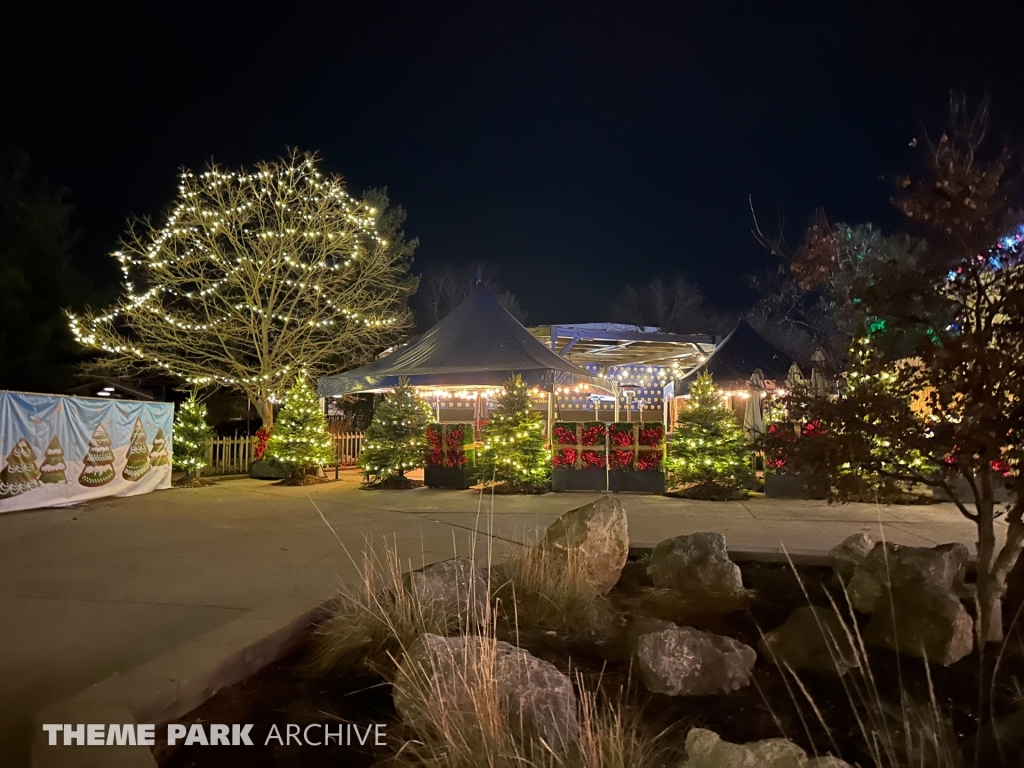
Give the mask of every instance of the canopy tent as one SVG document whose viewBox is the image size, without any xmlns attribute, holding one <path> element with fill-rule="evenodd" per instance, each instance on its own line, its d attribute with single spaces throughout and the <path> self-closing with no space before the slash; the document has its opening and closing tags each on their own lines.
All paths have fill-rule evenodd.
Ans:
<svg viewBox="0 0 1024 768">
<path fill-rule="evenodd" d="M 527 384 L 547 389 L 553 386 L 572 386 L 585 384 L 598 391 L 611 394 L 612 384 L 561 357 L 531 335 L 494 297 L 483 284 L 477 283 L 467 298 L 437 325 L 408 345 L 360 368 L 319 379 L 318 390 L 321 397 L 339 396 L 350 393 L 383 391 L 392 388 L 405 376 L 413 386 L 438 387 L 498 387 L 514 374 L 520 374 Z"/>
<path fill-rule="evenodd" d="M 764 380 L 780 382 L 785 381 L 793 360 L 766 340 L 742 318 L 736 327 L 703 363 L 689 371 L 675 382 L 674 391 L 678 396 L 687 393 L 691 384 L 701 372 L 708 371 L 720 387 L 735 382 L 744 390 L 754 371 L 760 370 Z"/>
</svg>

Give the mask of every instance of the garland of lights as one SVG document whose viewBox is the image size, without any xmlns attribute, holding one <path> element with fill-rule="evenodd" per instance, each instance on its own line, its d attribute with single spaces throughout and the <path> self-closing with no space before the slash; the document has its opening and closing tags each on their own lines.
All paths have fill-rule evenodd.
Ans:
<svg viewBox="0 0 1024 768">
<path fill-rule="evenodd" d="M 198 386 L 217 385 L 243 390 L 256 404 L 278 401 L 297 372 L 323 370 L 342 350 L 348 364 L 360 364 L 394 341 L 411 322 L 405 303 L 412 286 L 408 283 L 409 250 L 398 235 L 392 244 L 379 232 L 380 210 L 348 195 L 340 177 L 321 174 L 314 155 L 294 153 L 284 160 L 259 164 L 254 172 L 230 172 L 215 166 L 200 174 L 182 172 L 176 201 L 162 226 L 133 228 L 115 254 L 125 279 L 122 299 L 103 313 L 69 314 L 70 328 L 80 345 L 105 352 L 119 367 L 158 369 Z"/>
</svg>

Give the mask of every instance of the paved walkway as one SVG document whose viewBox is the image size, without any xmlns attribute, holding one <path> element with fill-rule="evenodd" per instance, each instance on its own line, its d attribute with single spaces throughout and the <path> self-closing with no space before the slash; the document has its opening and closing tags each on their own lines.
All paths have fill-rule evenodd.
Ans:
<svg viewBox="0 0 1024 768">
<path fill-rule="evenodd" d="M 137 498 L 101 500 L 74 508 L 0 514 L 0 755 L 5 766 L 26 763 L 31 715 L 41 707 L 116 672 L 126 670 L 234 619 L 262 602 L 293 596 L 329 596 L 341 581 L 353 578 L 357 570 L 345 550 L 358 560 L 368 538 L 379 547 L 385 537 L 396 544 L 401 557 L 413 566 L 467 552 L 474 541 L 483 550 L 489 538 L 473 535 L 473 530 L 490 530 L 496 556 L 543 529 L 561 513 L 595 499 L 595 494 L 551 494 L 528 497 L 498 497 L 482 499 L 477 493 L 423 489 L 382 492 L 360 491 L 351 472 L 343 482 L 305 488 L 281 488 L 262 481 L 228 480 L 210 488 L 163 491 Z M 973 542 L 974 530 L 950 504 L 922 507 L 828 506 L 823 502 L 770 500 L 718 503 L 623 495 L 634 546 L 652 545 L 665 538 L 701 530 L 724 532 L 731 547 L 825 550 L 853 532 L 884 530 L 890 540 L 926 546 L 949 541 Z M 321 518 L 320 511 L 344 543 L 344 549 Z"/>
</svg>

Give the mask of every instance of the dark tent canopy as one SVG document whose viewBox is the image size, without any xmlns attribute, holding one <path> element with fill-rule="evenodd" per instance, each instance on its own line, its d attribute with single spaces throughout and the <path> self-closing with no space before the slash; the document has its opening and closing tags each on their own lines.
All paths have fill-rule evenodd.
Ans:
<svg viewBox="0 0 1024 768">
<path fill-rule="evenodd" d="M 690 385 L 701 372 L 708 371 L 718 384 L 730 382 L 747 381 L 755 369 L 760 369 L 766 380 L 783 381 L 786 377 L 793 360 L 766 340 L 742 318 L 736 327 L 704 362 L 676 381 L 675 385 L 676 395 L 687 394 Z"/>
<path fill-rule="evenodd" d="M 611 392 L 611 384 L 562 358 L 531 335 L 494 297 L 482 284 L 477 283 L 467 298 L 438 324 L 413 342 L 393 353 L 357 369 L 318 379 L 318 390 L 321 397 L 388 389 L 398 384 L 401 377 L 408 377 L 413 386 L 459 387 L 500 385 L 514 374 L 519 374 L 531 386 L 588 384 L 598 390 Z"/>
</svg>

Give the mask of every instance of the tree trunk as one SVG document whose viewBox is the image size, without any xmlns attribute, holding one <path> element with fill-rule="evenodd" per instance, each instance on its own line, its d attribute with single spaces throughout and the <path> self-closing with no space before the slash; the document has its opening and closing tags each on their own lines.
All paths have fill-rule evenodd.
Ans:
<svg viewBox="0 0 1024 768">
<path fill-rule="evenodd" d="M 991 468 L 983 466 L 976 476 L 977 491 L 976 502 L 978 539 L 977 546 L 977 567 L 978 637 L 980 643 L 999 642 L 1003 639 L 1002 626 L 1002 597 L 1005 590 L 1005 578 L 1002 583 L 995 572 L 996 554 L 996 540 L 994 524 L 994 505 Z"/>
<path fill-rule="evenodd" d="M 255 398 L 253 402 L 260 417 L 263 425 L 268 431 L 273 427 L 274 420 L 273 403 L 264 398 Z"/>
</svg>

